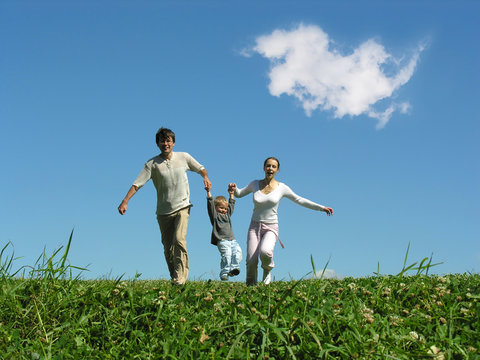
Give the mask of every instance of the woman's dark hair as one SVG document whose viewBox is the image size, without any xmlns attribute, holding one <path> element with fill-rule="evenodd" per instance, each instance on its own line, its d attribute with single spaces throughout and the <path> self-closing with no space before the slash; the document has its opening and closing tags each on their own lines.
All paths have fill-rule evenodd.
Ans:
<svg viewBox="0 0 480 360">
<path fill-rule="evenodd" d="M 265 159 L 264 163 L 264 167 L 265 167 L 268 160 L 274 160 L 276 161 L 278 165 L 278 169 L 280 169 L 280 164 L 279 160 L 275 157 L 267 157 L 269 158 Z"/>
<path fill-rule="evenodd" d="M 159 141 L 166 139 L 170 136 L 172 140 L 174 144 L 175 142 L 175 133 L 171 130 L 167 128 L 162 127 L 157 131 L 156 136 L 156 143 L 158 146 Z"/>
</svg>

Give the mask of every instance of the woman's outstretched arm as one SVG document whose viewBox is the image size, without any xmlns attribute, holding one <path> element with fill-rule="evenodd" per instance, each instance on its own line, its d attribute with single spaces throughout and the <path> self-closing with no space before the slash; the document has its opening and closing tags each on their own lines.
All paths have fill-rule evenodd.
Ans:
<svg viewBox="0 0 480 360">
<path fill-rule="evenodd" d="M 319 211 L 323 211 L 329 216 L 333 214 L 333 209 L 316 203 L 305 198 L 301 197 L 292 191 L 288 186 L 284 184 L 283 188 L 284 196 L 291 200 L 292 201 L 302 206 L 310 209 Z"/>
<path fill-rule="evenodd" d="M 235 191 L 234 192 L 235 197 L 240 198 L 245 196 L 249 194 L 250 193 L 254 192 L 255 188 L 255 181 L 252 181 L 250 184 L 245 187 L 241 189 L 237 188 L 236 184 L 235 183 L 231 183 L 229 184 L 229 188 L 231 188 Z"/>
</svg>

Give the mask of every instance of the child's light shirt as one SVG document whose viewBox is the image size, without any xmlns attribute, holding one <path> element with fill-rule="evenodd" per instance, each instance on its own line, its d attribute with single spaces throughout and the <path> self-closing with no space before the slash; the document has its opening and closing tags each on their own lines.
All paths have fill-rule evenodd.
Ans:
<svg viewBox="0 0 480 360">
<path fill-rule="evenodd" d="M 277 211 L 280 200 L 285 197 L 302 206 L 314 210 L 321 211 L 325 209 L 325 207 L 319 204 L 313 202 L 305 198 L 303 198 L 294 193 L 288 186 L 283 183 L 279 182 L 278 186 L 271 192 L 267 194 L 262 193 L 259 188 L 260 180 L 254 180 L 244 188 L 240 189 L 235 189 L 234 195 L 239 198 L 253 192 L 253 196 L 254 208 L 252 218 L 253 221 L 265 223 L 276 224 L 278 223 L 278 216 Z"/>
</svg>

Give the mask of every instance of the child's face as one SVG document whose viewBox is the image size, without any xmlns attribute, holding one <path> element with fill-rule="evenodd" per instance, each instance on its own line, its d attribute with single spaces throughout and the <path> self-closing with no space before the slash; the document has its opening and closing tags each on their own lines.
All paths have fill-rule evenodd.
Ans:
<svg viewBox="0 0 480 360">
<path fill-rule="evenodd" d="M 220 203 L 216 205 L 215 208 L 216 211 L 221 214 L 226 214 L 228 209 L 228 204 L 224 203 Z"/>
</svg>

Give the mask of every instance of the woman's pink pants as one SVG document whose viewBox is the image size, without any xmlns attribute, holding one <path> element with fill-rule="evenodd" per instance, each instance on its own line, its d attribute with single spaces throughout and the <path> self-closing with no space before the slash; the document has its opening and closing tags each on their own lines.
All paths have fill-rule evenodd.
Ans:
<svg viewBox="0 0 480 360">
<path fill-rule="evenodd" d="M 246 280 L 247 285 L 255 285 L 257 282 L 258 259 L 260 258 L 261 262 L 261 266 L 265 271 L 269 271 L 274 268 L 273 254 L 275 245 L 278 238 L 278 224 L 268 224 L 257 222 L 252 220 L 249 228 L 247 237 Z"/>
</svg>

